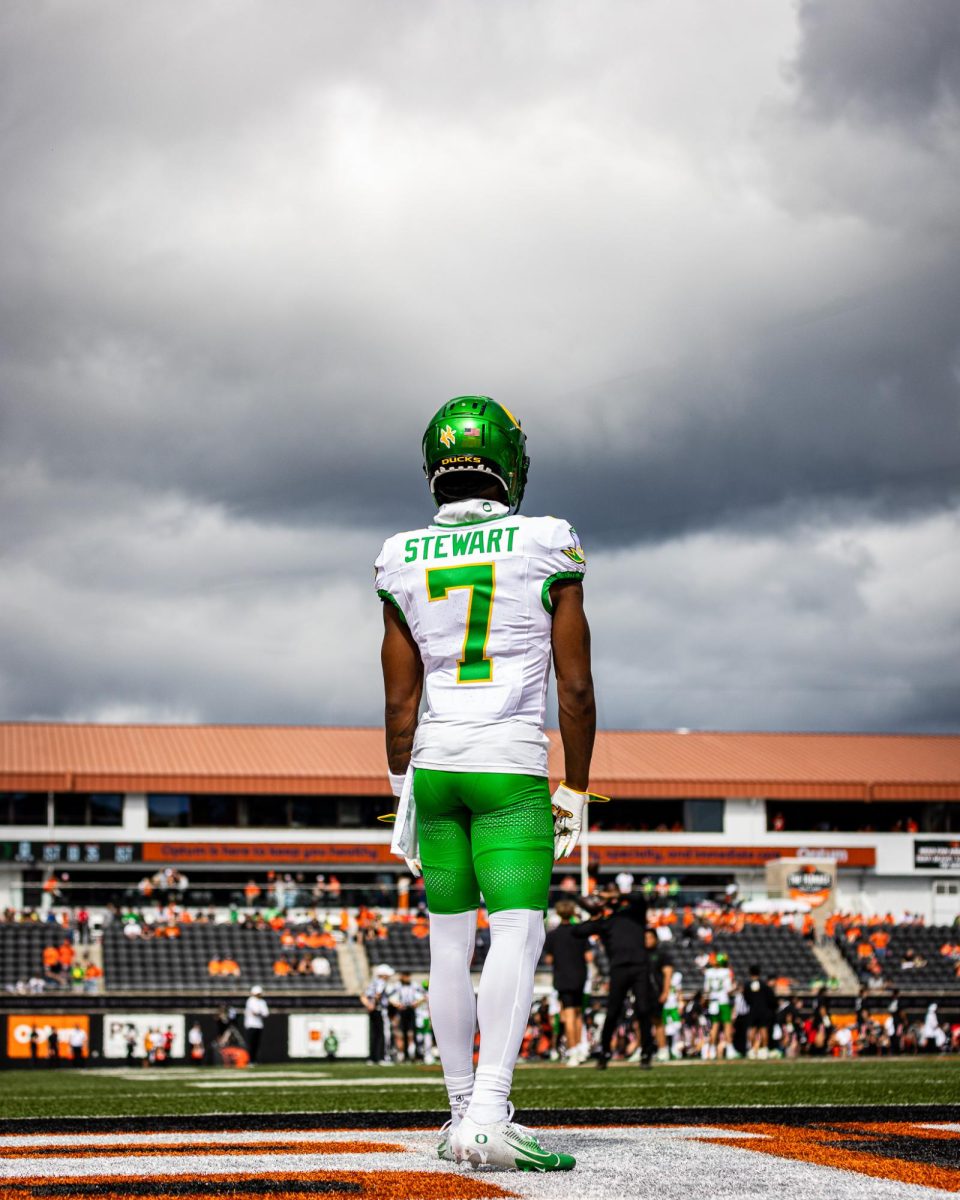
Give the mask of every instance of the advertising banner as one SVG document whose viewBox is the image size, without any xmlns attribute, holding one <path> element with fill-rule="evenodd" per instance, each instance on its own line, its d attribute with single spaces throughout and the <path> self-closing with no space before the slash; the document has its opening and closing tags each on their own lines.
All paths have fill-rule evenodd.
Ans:
<svg viewBox="0 0 960 1200">
<path fill-rule="evenodd" d="M 182 1058 L 185 1053 L 185 1021 L 183 1016 L 169 1013 L 112 1013 L 103 1017 L 103 1057 L 112 1059 L 129 1058 L 142 1059 L 147 1055 L 146 1038 L 149 1032 L 160 1038 L 169 1030 L 173 1031 L 172 1058 Z"/>
<path fill-rule="evenodd" d="M 914 865 L 916 869 L 935 869 L 951 871 L 960 873 L 960 839 L 942 839 L 940 840 L 917 840 L 914 844 Z"/>
<path fill-rule="evenodd" d="M 786 877 L 786 886 L 789 898 L 807 903 L 817 908 L 828 900 L 834 883 L 833 875 L 828 871 L 821 870 L 811 865 L 807 865 L 800 869 L 792 872 Z"/>
<path fill-rule="evenodd" d="M 367 1058 L 369 1054 L 369 1021 L 367 1015 L 354 1013 L 304 1014 L 296 1013 L 288 1016 L 288 1053 L 290 1058 L 327 1058 L 332 1049 L 336 1058 Z"/>
<path fill-rule="evenodd" d="M 674 844 L 642 846 L 590 846 L 590 857 L 606 867 L 643 867 L 663 870 L 702 867 L 728 868 L 763 867 L 769 862 L 782 858 L 830 860 L 845 868 L 867 868 L 876 866 L 876 850 L 872 847 L 842 847 L 820 848 L 815 846 L 787 847 L 772 845 L 753 846 L 731 845 L 700 845 Z"/>
<path fill-rule="evenodd" d="M 71 1038 L 78 1029 L 83 1033 L 82 1044 L 79 1048 L 81 1056 L 85 1058 L 89 1055 L 89 1017 L 85 1015 L 32 1013 L 27 1015 L 13 1014 L 7 1016 L 7 1054 L 9 1058 L 31 1059 L 36 1051 L 36 1057 L 42 1059 L 49 1057 L 49 1037 L 51 1029 L 57 1030 L 58 1058 L 69 1059 L 73 1057 Z M 32 1037 L 35 1029 L 37 1037 Z"/>
<path fill-rule="evenodd" d="M 148 862 L 177 863 L 256 864 L 370 866 L 397 863 L 387 843 L 319 843 L 315 844 L 262 842 L 170 842 L 148 842 L 143 845 L 143 861 Z"/>
</svg>

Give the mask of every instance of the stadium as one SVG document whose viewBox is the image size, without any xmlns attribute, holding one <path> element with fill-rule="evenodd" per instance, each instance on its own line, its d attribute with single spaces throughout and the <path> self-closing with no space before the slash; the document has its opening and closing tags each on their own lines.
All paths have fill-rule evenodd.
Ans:
<svg viewBox="0 0 960 1200">
<path fill-rule="evenodd" d="M 960 1195 L 960 209 L 960 4 L 953 0 L 416 0 L 6 1 L 0 21 L 0 1006 L 0 1200 L 304 1200 L 319 1196 L 396 1200 L 933 1200 Z"/>
<path fill-rule="evenodd" d="M 572 1196 L 570 1181 L 458 1170 L 435 1159 L 444 1098 L 423 1004 L 408 1022 L 396 1006 L 373 1018 L 361 1000 L 374 981 L 418 987 L 431 966 L 421 890 L 389 848 L 390 831 L 377 819 L 391 809 L 379 729 L 15 724 L 0 725 L 0 811 L 5 828 L 0 865 L 0 972 L 5 1016 L 1 1196 L 132 1194 L 210 1195 Z M 576 1195 L 632 1195 L 646 1173 L 671 1163 L 663 1194 L 684 1195 L 707 1170 L 721 1196 L 764 1190 L 774 1177 L 835 1196 L 960 1190 L 960 738 L 927 736 L 607 732 L 597 735 L 594 786 L 612 799 L 594 812 L 578 858 L 557 866 L 551 900 L 582 901 L 612 885 L 644 895 L 650 922 L 681 976 L 682 1027 L 663 1040 L 651 1071 L 642 1071 L 630 1009 L 618 1029 L 609 1071 L 596 1072 L 596 1044 L 609 977 L 602 944 L 594 947 L 581 1048 L 564 1044 L 549 963 L 542 960 L 515 1090 L 521 1120 L 571 1130 L 581 1163 Z M 694 996 L 717 956 L 727 956 L 741 996 L 754 967 L 773 985 L 778 1005 L 768 1045 L 752 1048 L 745 1011 L 734 1017 L 731 1045 L 712 1058 Z M 267 1013 L 255 1035 L 243 1020 L 251 989 L 261 989 Z M 627 1138 L 637 1157 L 626 1170 L 611 1151 Z M 371 1062 L 373 1020 L 384 1021 L 384 1042 Z M 487 947 L 481 913 L 474 972 Z"/>
</svg>

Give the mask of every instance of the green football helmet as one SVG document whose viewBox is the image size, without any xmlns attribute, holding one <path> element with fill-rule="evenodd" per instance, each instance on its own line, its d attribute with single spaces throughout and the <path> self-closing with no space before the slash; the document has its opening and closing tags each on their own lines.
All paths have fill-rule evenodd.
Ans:
<svg viewBox="0 0 960 1200">
<path fill-rule="evenodd" d="M 505 407 L 486 396 L 460 396 L 444 404 L 429 423 L 423 438 L 423 468 L 435 501 L 437 481 L 445 475 L 460 472 L 479 472 L 492 476 L 502 484 L 510 507 L 519 510 L 527 479 L 529 459 L 525 452 L 526 437 L 516 419 Z"/>
</svg>

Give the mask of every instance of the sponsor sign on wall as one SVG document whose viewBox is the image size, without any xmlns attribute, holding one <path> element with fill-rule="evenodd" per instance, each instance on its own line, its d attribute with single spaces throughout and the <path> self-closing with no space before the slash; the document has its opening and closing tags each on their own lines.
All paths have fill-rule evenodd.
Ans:
<svg viewBox="0 0 960 1200">
<path fill-rule="evenodd" d="M 148 842 L 143 845 L 143 858 L 145 862 L 172 863 L 213 863 L 315 865 L 343 865 L 372 866 L 398 863 L 386 843 L 329 843 L 307 844 L 303 843 L 251 842 L 171 842 Z"/>
<path fill-rule="evenodd" d="M 87 1057 L 89 1053 L 89 1019 L 87 1015 L 33 1013 L 28 1015 L 12 1014 L 7 1016 L 7 1054 L 9 1058 L 29 1059 L 33 1056 L 32 1035 L 35 1028 L 38 1035 L 36 1046 L 38 1058 L 48 1058 L 48 1040 L 51 1029 L 56 1029 L 58 1038 L 58 1056 L 63 1059 L 72 1057 L 70 1035 L 78 1028 L 84 1033 L 82 1056 Z"/>
<path fill-rule="evenodd" d="M 590 857 L 606 867 L 622 866 L 673 869 L 700 867 L 734 868 L 763 867 L 769 862 L 782 858 L 830 860 L 845 868 L 867 868 L 876 866 L 876 850 L 872 847 L 784 847 L 773 845 L 754 846 L 673 844 L 645 846 L 590 846 Z"/>
<path fill-rule="evenodd" d="M 328 1054 L 328 1040 L 331 1035 L 337 1040 L 336 1058 L 367 1058 L 369 1054 L 369 1020 L 365 1014 L 336 1013 L 322 1014 L 297 1014 L 288 1016 L 288 1053 L 290 1058 L 325 1058 Z"/>
<path fill-rule="evenodd" d="M 938 840 L 914 841 L 914 865 L 916 869 L 936 869 L 960 872 L 960 839 L 942 839 Z"/>
<path fill-rule="evenodd" d="M 185 1050 L 185 1020 L 183 1016 L 166 1013 L 112 1013 L 103 1017 L 103 1057 L 116 1059 L 128 1057 L 128 1045 L 133 1044 L 133 1056 L 139 1060 L 146 1056 L 146 1035 L 151 1032 L 160 1037 L 170 1028 L 174 1035 L 171 1057 L 183 1057 Z"/>
<path fill-rule="evenodd" d="M 789 898 L 807 903 L 816 908 L 825 903 L 829 897 L 833 882 L 833 877 L 831 873 L 809 864 L 798 870 L 792 872 L 787 876 L 786 883 Z"/>
</svg>

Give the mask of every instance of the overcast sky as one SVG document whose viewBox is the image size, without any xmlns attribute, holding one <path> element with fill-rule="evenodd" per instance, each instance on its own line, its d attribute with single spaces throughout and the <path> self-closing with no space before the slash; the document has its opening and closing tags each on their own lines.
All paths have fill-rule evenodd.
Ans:
<svg viewBox="0 0 960 1200">
<path fill-rule="evenodd" d="M 533 461 L 524 511 L 562 514 L 578 527 L 586 548 L 600 720 L 603 727 L 960 732 L 960 3 L 950 0 L 503 0 L 84 0 L 5 0 L 0 15 L 0 719 L 379 724 L 382 708 L 372 562 L 387 534 L 427 522 L 434 509 L 420 471 L 419 441 L 427 418 L 452 395 L 489 393 L 520 415 Z"/>
</svg>

